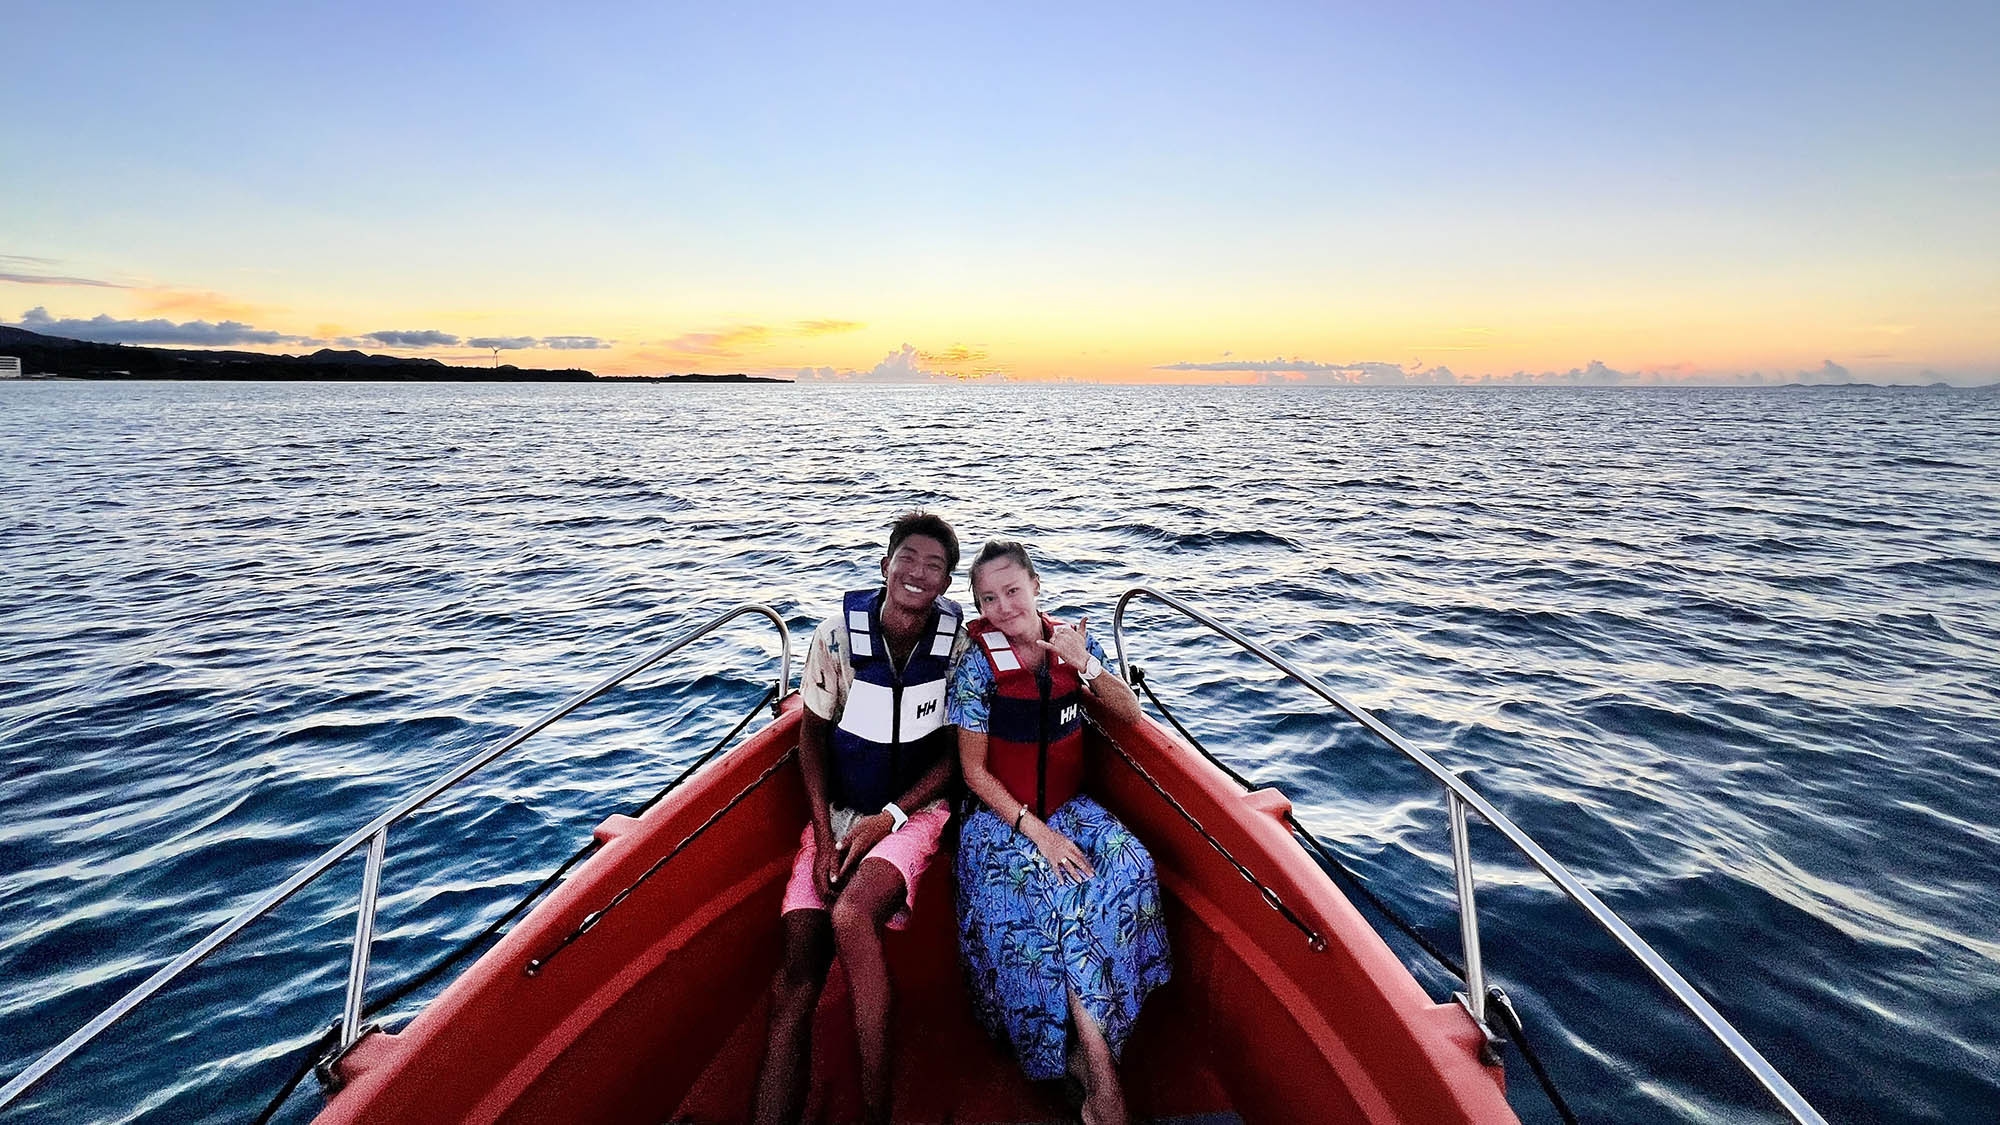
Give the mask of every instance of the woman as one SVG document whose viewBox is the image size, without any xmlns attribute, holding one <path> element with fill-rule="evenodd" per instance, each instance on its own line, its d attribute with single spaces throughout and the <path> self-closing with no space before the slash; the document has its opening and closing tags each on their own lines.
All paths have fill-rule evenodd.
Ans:
<svg viewBox="0 0 2000 1125">
<path fill-rule="evenodd" d="M 1125 1107 L 1114 1066 L 1145 997 L 1171 974 L 1154 864 L 1143 846 L 1104 808 L 1080 791 L 1083 773 L 1082 701 L 1088 697 L 1121 718 L 1140 715 L 1134 692 L 1106 669 L 1104 651 L 1083 627 L 1060 625 L 1038 611 L 1039 579 L 1021 543 L 989 542 L 970 568 L 978 619 L 968 626 L 971 645 L 953 673 L 946 718 L 959 729 L 958 746 L 965 784 L 982 805 L 962 826 L 957 868 L 961 950 L 981 1022 L 1008 1039 L 1030 1080 L 1069 1078 L 1083 1087 L 1082 1116 L 1089 1125 L 1125 1122 Z"/>
</svg>

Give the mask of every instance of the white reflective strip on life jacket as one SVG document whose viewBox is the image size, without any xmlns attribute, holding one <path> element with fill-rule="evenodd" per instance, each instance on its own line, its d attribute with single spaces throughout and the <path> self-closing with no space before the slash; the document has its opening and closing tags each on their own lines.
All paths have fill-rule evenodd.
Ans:
<svg viewBox="0 0 2000 1125">
<path fill-rule="evenodd" d="M 951 650 L 955 634 L 951 632 L 940 632 L 936 635 L 930 651 L 932 656 L 948 656 Z"/>
<path fill-rule="evenodd" d="M 848 626 L 851 632 L 865 633 L 870 631 L 870 622 L 868 612 L 850 609 L 847 614 Z"/>
<path fill-rule="evenodd" d="M 948 683 L 943 679 L 927 683 L 907 686 L 903 693 L 903 715 L 901 723 L 901 737 L 906 744 L 937 730 L 944 723 L 944 702 Z"/>
<path fill-rule="evenodd" d="M 892 739 L 892 708 L 894 699 L 891 687 L 869 683 L 857 678 L 850 688 L 838 727 L 869 742 L 888 744 Z"/>
<path fill-rule="evenodd" d="M 888 744 L 897 732 L 890 719 L 894 695 L 891 688 L 858 680 L 851 686 L 838 727 L 869 742 Z M 944 722 L 944 702 L 948 685 L 946 680 L 938 680 L 906 686 L 903 691 L 900 733 L 903 743 L 907 745 L 938 729 Z"/>
<path fill-rule="evenodd" d="M 874 653 L 870 635 L 865 629 L 860 631 L 850 630 L 850 644 L 854 654 L 863 657 L 872 657 Z"/>
<path fill-rule="evenodd" d="M 1010 648 L 989 649 L 989 654 L 997 671 L 1010 671 L 1017 670 L 1022 667 Z"/>
</svg>

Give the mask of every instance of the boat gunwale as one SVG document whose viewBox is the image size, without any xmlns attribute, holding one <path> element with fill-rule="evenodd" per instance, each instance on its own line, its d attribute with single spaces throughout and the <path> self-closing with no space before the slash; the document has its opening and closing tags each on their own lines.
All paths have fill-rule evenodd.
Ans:
<svg viewBox="0 0 2000 1125">
<path fill-rule="evenodd" d="M 1491 1037 L 1483 1016 L 1488 997 L 1481 976 L 1474 893 L 1476 886 L 1465 826 L 1467 809 L 1475 811 L 1602 928 L 1694 1017 L 1799 1125 L 1827 1125 L 1825 1119 L 1713 1004 L 1578 878 L 1472 786 L 1359 705 L 1249 637 L 1173 595 L 1144 585 L 1129 587 L 1117 601 L 1113 615 L 1113 640 L 1121 675 L 1136 684 L 1138 674 L 1128 659 L 1124 639 L 1124 615 L 1129 604 L 1142 596 L 1161 603 L 1231 641 L 1321 697 L 1431 775 L 1446 791 L 1461 934 L 1465 937 L 1468 993 L 1461 995 L 1468 1012 Z"/>
</svg>

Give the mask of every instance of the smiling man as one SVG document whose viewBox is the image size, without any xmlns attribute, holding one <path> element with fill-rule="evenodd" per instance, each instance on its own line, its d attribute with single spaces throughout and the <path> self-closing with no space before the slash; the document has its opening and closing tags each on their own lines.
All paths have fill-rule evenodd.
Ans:
<svg viewBox="0 0 2000 1125">
<path fill-rule="evenodd" d="M 870 1121 L 886 1121 L 890 1103 L 887 1046 L 890 991 L 880 930 L 905 926 L 920 877 L 935 853 L 950 813 L 944 798 L 956 759 L 955 729 L 942 723 L 950 665 L 967 645 L 960 608 L 944 596 L 959 560 L 958 538 L 946 520 L 914 510 L 892 524 L 880 587 L 847 593 L 841 613 L 823 623 L 813 636 L 802 673 L 803 718 L 797 755 L 811 813 L 783 900 L 784 961 L 775 977 L 769 1041 L 757 1088 L 756 1121 L 774 1123 L 798 1121 L 807 1077 L 812 1016 L 836 950 L 848 973 L 855 1017 L 864 1107 Z"/>
</svg>

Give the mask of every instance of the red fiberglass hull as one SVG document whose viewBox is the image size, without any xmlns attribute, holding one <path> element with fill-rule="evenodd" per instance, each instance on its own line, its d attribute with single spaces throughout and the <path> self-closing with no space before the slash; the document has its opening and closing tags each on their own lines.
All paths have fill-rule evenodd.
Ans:
<svg viewBox="0 0 2000 1125">
<path fill-rule="evenodd" d="M 400 1032 L 368 1034 L 339 1066 L 347 1081 L 318 1119 L 324 1123 L 736 1121 L 746 1118 L 764 1033 L 766 995 L 779 958 L 778 903 L 806 810 L 796 768 L 784 756 L 797 742 L 798 701 L 790 699 L 782 717 L 715 762 L 639 820 L 615 815 L 597 830 L 607 844 Z M 1248 793 L 1150 722 L 1108 731 L 1124 756 L 1093 735 L 1091 791 L 1142 837 L 1155 858 L 1166 893 L 1175 979 L 1149 999 L 1121 1066 L 1132 1111 L 1139 1117 L 1258 1122 L 1513 1122 L 1499 1070 L 1478 1063 L 1479 1032 L 1458 1006 L 1435 1004 L 1285 829 L 1286 800 L 1273 789 Z M 957 967 L 948 860 L 940 858 L 921 883 L 914 922 L 888 946 L 896 992 L 894 1077 L 897 1121 L 1021 1122 L 1066 1118 L 1059 1093 L 1026 1082 L 973 1021 Z M 810 1120 L 849 1121 L 859 1117 L 845 987 L 837 967 L 816 1021 Z M 739 795 L 742 799 L 618 907 L 533 977 L 523 970 Z M 1327 941 L 1318 952 L 1130 764 L 1135 763 Z"/>
</svg>

